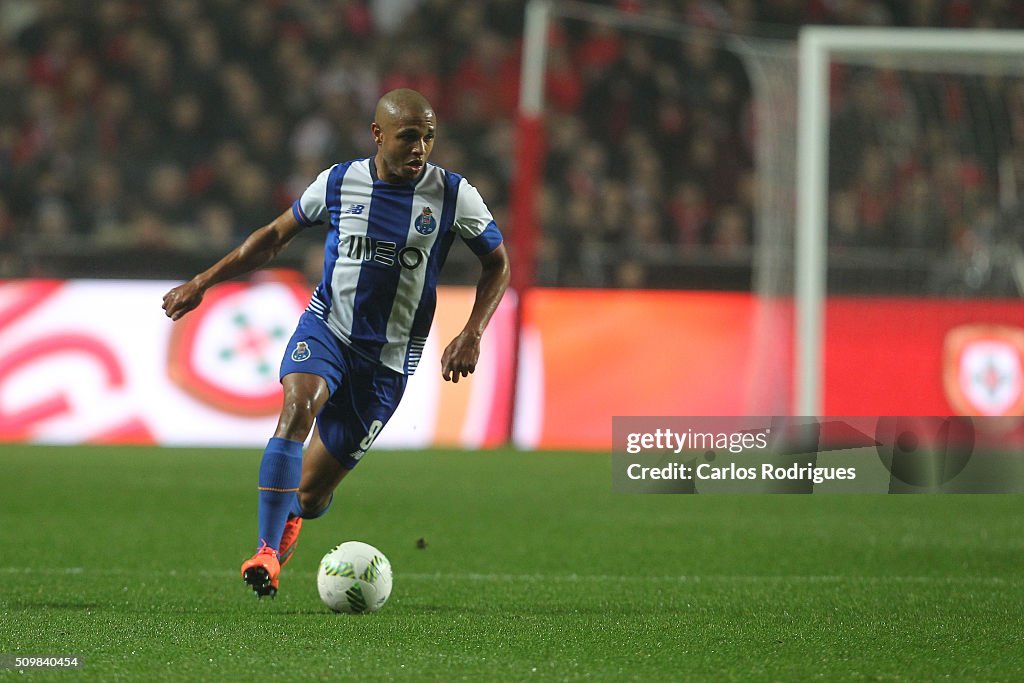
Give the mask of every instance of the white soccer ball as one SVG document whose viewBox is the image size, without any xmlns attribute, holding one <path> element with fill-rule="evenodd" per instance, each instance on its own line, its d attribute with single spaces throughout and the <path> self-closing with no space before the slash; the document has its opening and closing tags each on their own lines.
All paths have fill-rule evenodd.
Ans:
<svg viewBox="0 0 1024 683">
<path fill-rule="evenodd" d="M 320 597 L 326 606 L 336 612 L 359 614 L 377 611 L 385 604 L 392 591 L 392 570 L 390 562 L 380 550 L 368 544 L 357 541 L 348 541 L 337 546 L 327 553 L 320 562 L 317 581 Z"/>
</svg>

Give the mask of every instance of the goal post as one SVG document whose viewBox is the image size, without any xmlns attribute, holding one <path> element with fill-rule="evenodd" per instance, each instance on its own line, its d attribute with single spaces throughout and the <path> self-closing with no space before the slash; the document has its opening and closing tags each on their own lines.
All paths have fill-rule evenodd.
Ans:
<svg viewBox="0 0 1024 683">
<path fill-rule="evenodd" d="M 548 35 L 550 26 L 551 4 L 549 0 L 532 0 L 526 7 L 520 81 L 520 95 L 517 116 L 517 138 L 515 166 L 517 172 L 511 187 L 511 217 L 516 228 L 511 237 L 516 266 L 513 270 L 513 289 L 521 294 L 533 284 L 539 228 L 535 207 L 535 196 L 542 172 L 544 135 L 543 124 L 545 70 L 547 61 Z"/>
<path fill-rule="evenodd" d="M 794 367 L 795 413 L 799 415 L 823 415 L 825 410 L 823 389 L 825 376 L 824 355 L 828 260 L 828 216 L 831 65 L 834 60 L 871 66 L 896 64 L 899 68 L 922 72 L 974 74 L 978 71 L 977 57 L 983 58 L 985 69 L 1001 74 L 1024 75 L 1024 31 L 968 29 L 928 29 L 807 26 L 801 29 L 799 37 L 799 115 L 797 145 L 797 220 L 795 242 L 795 287 L 794 291 L 796 350 Z"/>
</svg>

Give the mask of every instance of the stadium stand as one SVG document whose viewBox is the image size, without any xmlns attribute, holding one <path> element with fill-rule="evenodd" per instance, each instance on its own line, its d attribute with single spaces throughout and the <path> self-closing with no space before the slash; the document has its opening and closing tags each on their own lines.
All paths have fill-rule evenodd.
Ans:
<svg viewBox="0 0 1024 683">
<path fill-rule="evenodd" d="M 468 3 L 452 0 L 208 0 L 100 0 L 84 3 L 8 0 L 0 10 L 0 277 L 183 277 L 288 205 L 320 170 L 336 160 L 369 154 L 371 138 L 364 127 L 379 93 L 398 86 L 416 87 L 436 103 L 445 138 L 434 161 L 460 169 L 488 197 L 498 223 L 506 226 L 524 2 L 515 0 Z M 689 43 L 623 36 L 603 28 L 569 22 L 553 37 L 548 86 L 548 156 L 538 283 L 567 286 L 691 286 L 679 267 L 661 268 L 644 261 L 645 246 L 674 254 L 706 256 L 723 266 L 748 263 L 755 202 L 749 84 L 741 63 L 708 40 Z M 996 0 L 764 0 L 614 1 L 619 9 L 665 16 L 715 30 L 793 37 L 801 23 L 1018 28 L 1024 26 L 1024 5 Z M 850 177 L 834 179 L 833 227 L 844 243 L 893 247 L 927 244 L 945 250 L 962 238 L 964 220 L 907 221 L 906 216 L 922 216 L 920 188 L 944 182 L 976 183 L 979 208 L 994 191 L 987 169 L 995 159 L 978 159 L 952 166 L 932 158 L 910 188 L 887 187 L 887 174 L 897 162 L 881 141 L 868 147 Z M 886 86 L 871 77 L 851 90 L 857 95 L 836 114 L 874 105 Z M 633 256 L 611 265 L 591 256 L 608 249 Z M 724 287 L 749 288 L 741 275 L 718 278 Z M 1024 95 L 1008 116 L 1024 127 Z M 302 246 L 287 256 L 297 268 L 304 263 Z M 962 106 L 963 94 L 952 93 L 946 107 Z M 470 260 L 451 277 L 469 279 Z"/>
</svg>

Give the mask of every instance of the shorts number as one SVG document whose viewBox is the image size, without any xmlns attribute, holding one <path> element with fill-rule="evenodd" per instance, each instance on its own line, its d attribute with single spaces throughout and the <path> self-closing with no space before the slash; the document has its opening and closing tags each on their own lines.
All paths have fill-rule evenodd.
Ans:
<svg viewBox="0 0 1024 683">
<path fill-rule="evenodd" d="M 364 451 L 368 450 L 372 445 L 375 439 L 383 427 L 382 421 L 375 419 L 370 425 L 368 433 L 360 443 L 359 446 Z"/>
</svg>

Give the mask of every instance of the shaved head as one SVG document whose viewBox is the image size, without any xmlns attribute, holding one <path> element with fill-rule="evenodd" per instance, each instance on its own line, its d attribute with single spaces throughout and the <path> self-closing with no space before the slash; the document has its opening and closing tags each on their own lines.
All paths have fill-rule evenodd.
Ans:
<svg viewBox="0 0 1024 683">
<path fill-rule="evenodd" d="M 384 94 L 378 102 L 371 130 L 378 147 L 374 162 L 379 177 L 387 182 L 395 183 L 415 181 L 422 173 L 432 150 L 436 133 L 436 118 L 432 107 L 425 97 L 417 91 L 409 89 L 397 89 Z"/>
<path fill-rule="evenodd" d="M 412 89 L 403 88 L 390 91 L 382 96 L 378 101 L 375 112 L 375 120 L 378 124 L 382 124 L 406 117 L 422 117 L 434 120 L 434 113 L 431 105 L 423 95 Z"/>
</svg>

